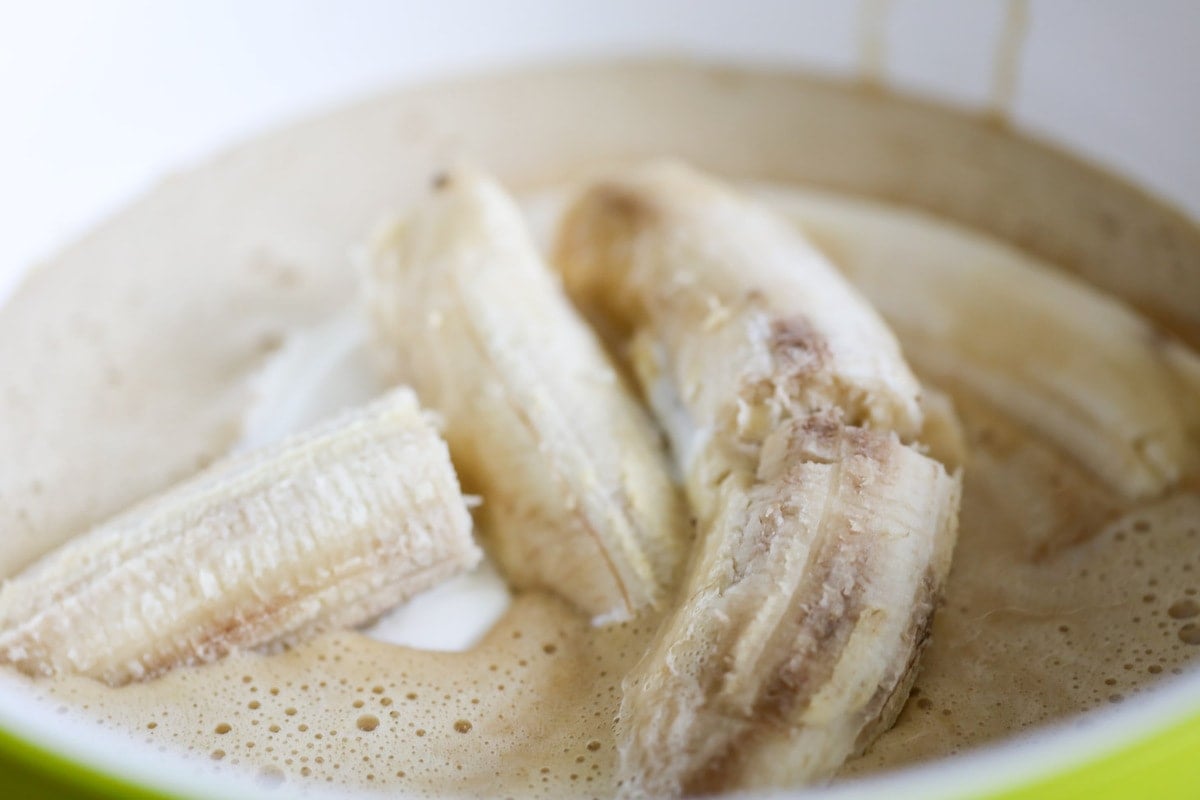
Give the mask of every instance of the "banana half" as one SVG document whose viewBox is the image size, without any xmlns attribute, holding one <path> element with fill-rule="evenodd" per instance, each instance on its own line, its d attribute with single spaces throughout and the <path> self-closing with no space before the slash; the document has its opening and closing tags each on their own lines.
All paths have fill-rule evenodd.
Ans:
<svg viewBox="0 0 1200 800">
<path fill-rule="evenodd" d="M 211 661 L 238 649 L 290 643 L 319 631 L 362 624 L 405 599 L 475 565 L 481 556 L 471 537 L 471 524 L 446 447 L 410 390 L 402 389 L 274 446 L 234 456 L 70 541 L 5 584 L 0 592 L 0 660 L 31 674 L 80 673 L 118 685 L 155 675 L 176 666 Z"/>
<path fill-rule="evenodd" d="M 572 206 L 560 231 L 556 257 L 569 293 L 626 354 L 649 402 L 665 426 L 698 522 L 698 540 L 675 609 L 669 614 L 645 657 L 626 679 L 618 727 L 622 789 L 625 796 L 657 796 L 809 782 L 825 778 L 890 725 L 906 699 L 949 566 L 957 529 L 960 479 L 914 444 L 925 424 L 918 383 L 901 356 L 897 342 L 875 312 L 785 220 L 681 165 L 654 164 L 593 186 Z M 932 432 L 954 449 L 954 416 L 937 404 Z"/>
<path fill-rule="evenodd" d="M 390 378 L 411 383 L 424 401 L 443 415 L 447 440 L 466 489 L 484 497 L 478 518 L 490 551 L 515 586 L 553 590 L 599 621 L 621 620 L 658 603 L 669 588 L 688 534 L 682 500 L 672 482 L 659 436 L 585 322 L 579 318 L 538 253 L 517 206 L 494 181 L 461 167 L 438 178 L 428 199 L 408 217 L 384 226 L 371 247 L 366 298 L 381 359 Z"/>
<path fill-rule="evenodd" d="M 965 399 L 986 404 L 1034 432 L 1086 470 L 1100 484 L 1098 494 L 1125 503 L 1154 499 L 1180 485 L 1196 486 L 1200 471 L 1200 358 L 1113 297 L 1006 246 L 928 224 L 917 211 L 882 210 L 858 201 L 812 203 L 801 196 L 768 191 L 765 196 L 835 259 L 851 281 L 871 300 L 901 339 L 907 356 L 921 373 Z"/>
</svg>

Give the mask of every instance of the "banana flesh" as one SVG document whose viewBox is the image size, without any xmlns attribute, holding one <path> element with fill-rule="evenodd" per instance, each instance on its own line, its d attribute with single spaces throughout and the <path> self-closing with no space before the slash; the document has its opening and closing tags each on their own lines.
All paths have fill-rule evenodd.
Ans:
<svg viewBox="0 0 1200 800">
<path fill-rule="evenodd" d="M 412 383 L 424 401 L 443 415 L 447 439 L 466 488 L 485 499 L 477 517 L 492 554 L 515 586 L 552 589 L 600 622 L 625 619 L 660 602 L 669 586 L 688 532 L 682 501 L 673 485 L 659 436 L 586 324 L 571 307 L 555 277 L 541 259 L 516 205 L 493 180 L 461 167 L 436 180 L 431 196 L 412 216 L 385 226 L 371 247 L 367 299 L 376 341 L 389 377 Z"/>
<path fill-rule="evenodd" d="M 208 662 L 238 649 L 290 643 L 319 631 L 362 624 L 408 597 L 476 564 L 480 556 L 448 452 L 411 390 L 402 389 L 276 445 L 236 455 L 70 541 L 5 584 L 0 592 L 0 660 L 31 674 L 82 674 L 116 685 L 156 675 L 175 666 Z"/>
<path fill-rule="evenodd" d="M 875 305 L 900 338 L 906 354 L 922 375 L 953 391 L 983 401 L 1038 434 L 1087 470 L 1115 497 L 1127 501 L 1151 499 L 1197 476 L 1200 466 L 1200 359 L 1121 303 L 1075 279 L 1039 265 L 1007 247 L 919 223 L 918 212 L 879 211 L 848 201 L 840 207 L 769 193 L 765 196 L 806 231 Z"/>
<path fill-rule="evenodd" d="M 675 609 L 668 615 L 647 654 L 626 678 L 618 728 L 622 791 L 627 797 L 660 796 L 801 783 L 824 778 L 891 724 L 907 696 L 949 564 L 956 533 L 961 481 L 911 443 L 927 425 L 939 449 L 961 458 L 961 437 L 947 403 L 933 404 L 928 424 L 919 401 L 920 390 L 893 337 L 867 303 L 781 218 L 681 165 L 654 164 L 592 186 L 568 211 L 559 234 L 556 257 L 569 293 L 624 349 L 648 401 L 666 429 L 695 513 L 698 539 Z"/>
</svg>

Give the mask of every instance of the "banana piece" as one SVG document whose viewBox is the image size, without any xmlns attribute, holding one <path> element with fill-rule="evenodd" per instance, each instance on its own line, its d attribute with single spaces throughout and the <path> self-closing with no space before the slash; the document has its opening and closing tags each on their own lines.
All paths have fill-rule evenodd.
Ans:
<svg viewBox="0 0 1200 800">
<path fill-rule="evenodd" d="M 237 649 L 289 643 L 322 630 L 359 625 L 405 599 L 475 565 L 481 556 L 471 537 L 471 525 L 446 448 L 410 390 L 400 389 L 373 403 L 271 447 L 234 456 L 70 541 L 5 584 L 0 592 L 0 660 L 31 674 L 79 673 L 116 685 L 156 675 L 175 666 L 211 661 Z"/>
<path fill-rule="evenodd" d="M 1125 501 L 1157 497 L 1200 471 L 1200 359 L 1176 341 L 1171 340 L 1123 304 L 1076 279 L 1039 264 L 1013 249 L 925 222 L 919 213 L 876 209 L 865 203 L 807 203 L 802 197 L 768 193 L 765 197 L 800 225 L 877 307 L 900 337 L 904 351 L 922 375 L 956 392 L 968 392 L 1013 418 L 1073 458 Z"/>
<path fill-rule="evenodd" d="M 466 487 L 485 498 L 478 517 L 493 554 L 514 585 L 552 589 L 600 622 L 624 619 L 661 601 L 672 579 L 688 532 L 682 501 L 670 477 L 660 438 L 585 323 L 578 317 L 537 252 L 517 207 L 496 183 L 466 168 L 440 176 L 429 199 L 410 217 L 385 227 L 371 249 L 367 296 L 375 337 L 389 376 L 411 382 L 425 402 L 445 416 L 447 440 Z"/>
<path fill-rule="evenodd" d="M 825 778 L 891 724 L 907 696 L 949 565 L 956 532 L 961 480 L 910 443 L 924 426 L 918 386 L 893 337 L 866 302 L 782 219 L 683 166 L 656 163 L 592 187 L 572 206 L 561 227 L 556 257 L 570 295 L 612 331 L 668 434 L 697 518 L 698 543 L 682 585 L 680 604 L 668 615 L 647 654 L 625 679 L 618 729 L 622 794 L 630 798 L 802 783 Z M 932 407 L 940 447 L 958 455 L 962 440 L 945 404 Z"/>
</svg>

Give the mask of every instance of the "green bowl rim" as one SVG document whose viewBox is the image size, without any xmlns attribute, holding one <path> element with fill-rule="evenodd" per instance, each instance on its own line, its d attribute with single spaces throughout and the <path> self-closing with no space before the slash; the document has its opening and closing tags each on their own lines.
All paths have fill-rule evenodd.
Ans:
<svg viewBox="0 0 1200 800">
<path fill-rule="evenodd" d="M 1154 719 L 1139 726 L 1136 721 L 1119 731 L 1110 748 L 1093 742 L 1081 753 L 1060 755 L 1063 763 L 1043 771 L 1015 769 L 1008 786 L 964 793 L 961 777 L 946 781 L 946 791 L 929 793 L 929 786 L 921 787 L 922 797 L 938 796 L 980 800 L 1038 800 L 1046 798 L 1069 800 L 1112 800 L 1141 796 L 1165 800 L 1192 800 L 1200 796 L 1200 713 L 1198 709 L 1199 671 L 1183 682 L 1176 681 L 1146 694 L 1155 695 L 1157 708 L 1146 713 Z M 146 785 L 86 757 L 77 758 L 14 732 L 0 719 L 0 784 L 21 798 L 131 798 L 135 800 L 179 800 L 186 797 L 209 796 Z M 990 757 L 1017 761 L 1021 747 L 1038 747 L 1038 737 L 1070 737 L 1079 717 L 1040 731 L 1027 740 L 1008 740 L 1008 752 L 991 752 Z M 844 793 L 856 797 L 881 789 L 888 792 L 889 776 L 884 774 L 864 780 L 848 782 L 832 792 L 835 797 Z M 911 780 L 931 770 L 919 765 L 899 771 Z M 890 796 L 911 796 L 902 789 L 908 781 L 897 781 Z M 1097 726 L 1101 734 L 1107 733 L 1119 716 L 1109 713 L 1109 723 Z M 986 746 L 974 751 L 976 755 L 990 752 Z M 952 756 L 937 763 L 955 764 Z"/>
</svg>

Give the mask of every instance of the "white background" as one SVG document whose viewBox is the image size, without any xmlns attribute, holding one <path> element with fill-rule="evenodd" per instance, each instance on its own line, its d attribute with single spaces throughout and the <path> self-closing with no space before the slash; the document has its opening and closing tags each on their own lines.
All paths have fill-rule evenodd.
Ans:
<svg viewBox="0 0 1200 800">
<path fill-rule="evenodd" d="M 861 4 L 839 0 L 526 0 L 411 2 L 356 0 L 153 1 L 138 0 L 19 2 L 0 0 L 0 295 L 9 277 L 88 228 L 169 171 L 185 168 L 226 144 L 309 112 L 433 73 L 497 62 L 579 56 L 615 50 L 703 52 L 759 61 L 794 63 L 844 73 L 856 71 Z M 1200 215 L 1200 89 L 1200 3 L 1182 0 L 1032 0 L 1030 33 L 1023 53 L 1016 106 L 1017 119 L 1116 166 Z M 888 18 L 886 67 L 891 81 L 978 106 L 986 97 L 1004 0 L 893 0 Z"/>
</svg>

